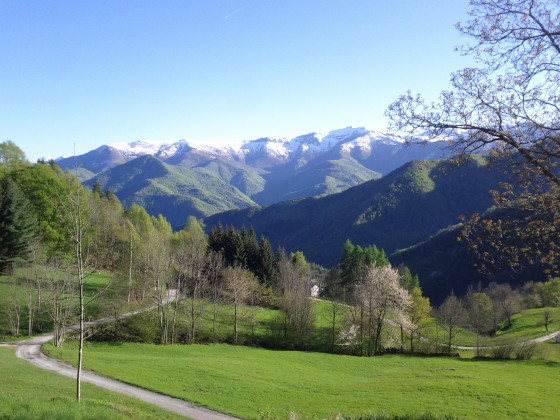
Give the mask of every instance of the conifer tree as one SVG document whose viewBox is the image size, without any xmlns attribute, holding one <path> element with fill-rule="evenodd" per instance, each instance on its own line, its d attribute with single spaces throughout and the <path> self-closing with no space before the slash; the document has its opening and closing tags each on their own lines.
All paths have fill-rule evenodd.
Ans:
<svg viewBox="0 0 560 420">
<path fill-rule="evenodd" d="M 21 261 L 26 259 L 28 255 L 31 243 L 36 235 L 37 229 L 37 223 L 31 212 L 29 203 L 24 194 L 13 180 L 9 177 L 5 177 L 0 183 L 0 272 L 10 267 L 13 262 Z"/>
<path fill-rule="evenodd" d="M 262 235 L 260 241 L 259 252 L 260 266 L 258 275 L 262 282 L 268 285 L 272 285 L 274 283 L 275 273 L 275 261 L 273 252 L 269 241 Z"/>
</svg>

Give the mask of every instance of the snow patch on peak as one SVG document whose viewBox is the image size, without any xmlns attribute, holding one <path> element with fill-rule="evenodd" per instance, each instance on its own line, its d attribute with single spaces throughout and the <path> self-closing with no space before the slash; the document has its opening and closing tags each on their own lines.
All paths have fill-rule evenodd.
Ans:
<svg viewBox="0 0 560 420">
<path fill-rule="evenodd" d="M 369 130 L 364 127 L 348 127 L 323 133 L 312 132 L 289 139 L 281 138 L 264 137 L 253 140 L 246 140 L 228 144 L 218 145 L 205 144 L 199 141 L 188 140 L 172 141 L 158 141 L 140 140 L 132 142 L 116 142 L 108 145 L 119 152 L 127 161 L 143 155 L 153 155 L 165 161 L 174 157 L 179 157 L 192 151 L 233 160 L 252 157 L 262 157 L 267 156 L 276 160 L 280 159 L 286 161 L 292 158 L 299 158 L 302 154 L 311 155 L 324 152 L 338 147 L 347 152 L 357 149 L 370 153 L 378 144 L 396 145 L 405 141 L 399 137 L 380 132 Z"/>
<path fill-rule="evenodd" d="M 328 133 L 325 137 L 331 137 L 341 139 L 356 135 L 363 135 L 367 134 L 370 130 L 367 130 L 363 127 L 353 127 L 349 126 L 342 129 L 333 130 Z"/>
</svg>

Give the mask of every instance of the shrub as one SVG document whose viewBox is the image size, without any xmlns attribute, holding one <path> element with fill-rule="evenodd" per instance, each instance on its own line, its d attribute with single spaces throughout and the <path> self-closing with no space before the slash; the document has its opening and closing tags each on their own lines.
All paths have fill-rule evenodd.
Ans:
<svg viewBox="0 0 560 420">
<path fill-rule="evenodd" d="M 507 344 L 507 345 L 496 346 L 489 349 L 489 353 L 492 358 L 499 359 L 510 359 L 515 346 L 511 345 Z"/>
<path fill-rule="evenodd" d="M 521 360 L 527 360 L 531 359 L 535 351 L 536 347 L 536 343 L 524 343 L 515 347 L 515 358 Z"/>
</svg>

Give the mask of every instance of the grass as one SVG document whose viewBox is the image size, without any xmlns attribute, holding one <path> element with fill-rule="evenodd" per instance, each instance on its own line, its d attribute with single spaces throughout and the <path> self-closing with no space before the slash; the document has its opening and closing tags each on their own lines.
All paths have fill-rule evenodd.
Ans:
<svg viewBox="0 0 560 420">
<path fill-rule="evenodd" d="M 370 358 L 288 351 L 277 351 L 226 345 L 181 345 L 165 346 L 130 344 L 114 345 L 100 343 L 87 345 L 84 352 L 85 367 L 101 374 L 243 418 L 286 418 L 291 411 L 308 418 L 326 418 L 338 413 L 354 417 L 370 413 L 415 416 L 430 413 L 437 416 L 449 415 L 466 418 L 555 418 L 560 408 L 560 401 L 553 390 L 557 388 L 560 364 L 538 360 L 524 361 L 492 361 L 402 356 L 392 355 Z M 62 348 L 46 347 L 51 356 L 73 363 L 77 357 L 76 344 L 68 341 Z"/>
<path fill-rule="evenodd" d="M 555 308 L 548 308 L 551 314 L 552 321 L 548 326 L 548 332 L 545 328 L 544 323 L 544 308 L 532 309 L 525 310 L 512 316 L 512 327 L 507 326 L 507 321 L 502 323 L 501 327 L 497 334 L 498 337 L 506 337 L 520 341 L 528 339 L 535 338 L 560 330 L 560 307 Z"/>
<path fill-rule="evenodd" d="M 512 316 L 512 324 L 510 327 L 507 321 L 502 322 L 495 337 L 480 336 L 480 346 L 491 346 L 516 343 L 544 336 L 556 331 L 560 331 L 560 307 L 556 308 L 537 308 L 524 310 Z M 453 345 L 464 346 L 476 346 L 476 334 L 469 330 L 462 328 L 457 328 L 455 336 L 453 340 Z M 435 320 L 432 320 L 432 325 L 425 334 L 428 337 L 435 342 Z M 544 325 L 544 310 L 550 311 L 551 320 L 547 331 Z M 445 344 L 445 332 L 440 326 L 439 337 L 439 342 Z"/>
<path fill-rule="evenodd" d="M 170 419 L 179 417 L 154 406 L 86 384 L 82 384 L 82 401 L 79 406 L 75 400 L 75 380 L 47 371 L 42 370 L 16 358 L 13 349 L 5 348 L 0 348 L 0 364 L 2 373 L 0 377 L 0 419 L 136 419 Z"/>
</svg>

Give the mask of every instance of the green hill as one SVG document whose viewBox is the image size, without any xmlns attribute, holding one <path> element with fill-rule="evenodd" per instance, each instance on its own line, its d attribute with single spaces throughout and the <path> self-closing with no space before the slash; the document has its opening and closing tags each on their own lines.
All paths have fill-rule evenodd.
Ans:
<svg viewBox="0 0 560 420">
<path fill-rule="evenodd" d="M 269 175 L 264 175 L 266 182 L 266 188 L 261 192 L 251 197 L 258 203 L 265 205 L 303 197 L 323 196 L 343 191 L 350 187 L 370 180 L 379 178 L 381 174 L 364 167 L 357 161 L 350 157 L 331 156 L 330 160 L 328 155 L 323 158 L 319 158 L 310 162 L 303 160 L 287 165 L 283 168 L 277 169 Z"/>
<path fill-rule="evenodd" d="M 220 223 L 238 228 L 252 226 L 257 233 L 266 235 L 274 246 L 283 246 L 288 251 L 302 250 L 309 260 L 325 266 L 336 265 L 345 240 L 349 239 L 355 244 L 365 246 L 372 244 L 384 249 L 389 254 L 398 249 L 406 248 L 425 240 L 447 226 L 456 224 L 459 215 L 485 211 L 492 203 L 489 190 L 497 188 L 498 183 L 505 180 L 504 176 L 488 168 L 481 157 L 471 161 L 469 165 L 457 168 L 444 161 L 412 161 L 380 179 L 367 182 L 333 195 L 288 201 L 266 207 L 256 207 L 217 214 L 207 218 L 205 222 L 209 229 Z"/>
<path fill-rule="evenodd" d="M 111 189 L 125 206 L 137 204 L 145 208 L 148 213 L 154 215 L 163 214 L 174 228 L 180 227 L 190 214 L 199 218 L 230 209 L 247 207 L 255 204 L 252 200 L 232 185 L 228 184 L 208 170 L 201 170 L 195 171 L 188 168 L 168 165 L 153 156 L 147 155 L 105 171 L 84 183 L 90 187 L 98 180 L 102 186 L 103 190 Z"/>
</svg>

